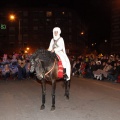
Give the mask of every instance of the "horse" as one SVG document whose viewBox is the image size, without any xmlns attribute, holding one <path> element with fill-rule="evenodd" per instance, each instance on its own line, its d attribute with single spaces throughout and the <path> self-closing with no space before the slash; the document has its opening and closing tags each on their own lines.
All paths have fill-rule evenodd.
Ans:
<svg viewBox="0 0 120 120">
<path fill-rule="evenodd" d="M 68 101 L 69 99 L 70 83 L 71 80 L 66 80 L 63 74 L 63 77 L 61 78 L 58 77 L 58 63 L 59 61 L 57 56 L 54 52 L 53 54 L 52 52 L 45 49 L 39 49 L 31 55 L 30 60 L 30 72 L 35 72 L 37 79 L 41 81 L 42 95 L 42 104 L 40 108 L 40 110 L 44 110 L 45 109 L 46 89 L 46 81 L 49 81 L 51 83 L 52 87 L 52 102 L 51 111 L 55 110 L 55 94 L 56 86 L 56 82 L 61 79 L 62 80 L 63 80 L 65 92 L 64 95 Z"/>
</svg>

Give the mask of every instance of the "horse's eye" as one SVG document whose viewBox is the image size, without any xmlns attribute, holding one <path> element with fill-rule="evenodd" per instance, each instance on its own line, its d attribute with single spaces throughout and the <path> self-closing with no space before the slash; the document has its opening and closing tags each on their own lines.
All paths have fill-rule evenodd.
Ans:
<svg viewBox="0 0 120 120">
<path fill-rule="evenodd" d="M 31 61 L 31 65 L 34 65 L 34 63 L 35 62 Z"/>
</svg>

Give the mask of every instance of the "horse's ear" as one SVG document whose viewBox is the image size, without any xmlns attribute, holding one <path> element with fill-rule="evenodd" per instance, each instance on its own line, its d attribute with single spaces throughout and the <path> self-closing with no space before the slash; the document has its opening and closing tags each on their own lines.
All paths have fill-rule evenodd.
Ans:
<svg viewBox="0 0 120 120">
<path fill-rule="evenodd" d="M 35 61 L 37 62 L 41 59 L 38 58 L 36 58 Z"/>
</svg>

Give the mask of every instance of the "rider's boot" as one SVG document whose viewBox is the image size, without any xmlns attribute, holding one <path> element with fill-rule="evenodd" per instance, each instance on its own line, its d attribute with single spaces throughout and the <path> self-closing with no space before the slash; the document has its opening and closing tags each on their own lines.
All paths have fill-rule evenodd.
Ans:
<svg viewBox="0 0 120 120">
<path fill-rule="evenodd" d="M 64 79 L 68 79 L 68 77 L 66 73 L 66 68 L 63 69 L 63 75 L 64 73 L 63 77 L 64 75 Z"/>
</svg>

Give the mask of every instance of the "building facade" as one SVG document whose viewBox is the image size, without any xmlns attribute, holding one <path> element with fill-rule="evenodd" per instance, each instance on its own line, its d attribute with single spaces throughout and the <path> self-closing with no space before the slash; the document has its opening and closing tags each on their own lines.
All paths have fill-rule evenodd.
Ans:
<svg viewBox="0 0 120 120">
<path fill-rule="evenodd" d="M 120 53 L 120 1 L 118 0 L 113 0 L 112 3 L 112 11 L 111 26 L 111 52 L 114 53 Z"/>
<path fill-rule="evenodd" d="M 30 49 L 31 53 L 35 51 L 36 49 L 43 48 L 47 49 L 49 45 L 49 43 L 53 36 L 52 32 L 53 28 L 57 26 L 60 27 L 62 32 L 61 35 L 64 38 L 67 52 L 69 53 L 76 52 L 82 52 L 82 51 L 85 47 L 85 42 L 87 39 L 87 28 L 85 25 L 75 12 L 70 10 L 71 9 L 63 8 L 18 8 L 16 9 L 1 9 L 0 16 L 0 22 L 1 26 L 0 33 L 0 47 L 2 51 L 7 52 L 12 52 L 16 51 L 17 52 L 22 50 L 23 52 L 28 46 Z M 15 16 L 15 18 L 13 21 L 9 19 L 10 14 Z M 82 34 L 82 37 L 80 32 L 84 32 L 86 34 Z"/>
</svg>

